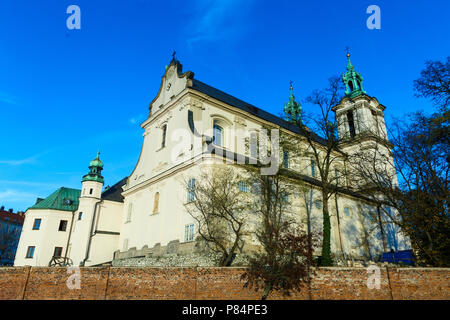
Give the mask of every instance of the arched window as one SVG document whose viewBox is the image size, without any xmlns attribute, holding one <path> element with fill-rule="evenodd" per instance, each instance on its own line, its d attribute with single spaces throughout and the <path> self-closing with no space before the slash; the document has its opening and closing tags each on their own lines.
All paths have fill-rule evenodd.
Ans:
<svg viewBox="0 0 450 320">
<path fill-rule="evenodd" d="M 350 89 L 350 91 L 353 91 L 353 84 L 351 80 L 348 82 L 348 85 Z"/>
<path fill-rule="evenodd" d="M 166 144 L 166 140 L 167 128 L 167 124 L 163 125 L 162 129 L 162 133 L 161 148 L 164 148 Z"/>
<path fill-rule="evenodd" d="M 155 214 L 159 212 L 159 192 L 156 192 L 154 197 L 154 201 L 153 214 Z"/>
<path fill-rule="evenodd" d="M 195 178 L 191 178 L 188 182 L 187 203 L 191 202 L 195 200 Z"/>
<path fill-rule="evenodd" d="M 218 146 L 223 146 L 223 128 L 215 122 L 214 121 L 213 130 L 213 143 Z"/>
</svg>

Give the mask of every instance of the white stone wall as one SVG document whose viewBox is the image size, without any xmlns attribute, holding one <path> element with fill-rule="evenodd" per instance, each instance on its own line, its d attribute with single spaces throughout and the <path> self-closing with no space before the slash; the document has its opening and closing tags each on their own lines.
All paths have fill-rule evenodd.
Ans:
<svg viewBox="0 0 450 320">
<path fill-rule="evenodd" d="M 25 219 L 16 254 L 14 266 L 48 266 L 54 252 L 55 247 L 62 247 L 62 257 L 67 247 L 67 242 L 71 226 L 72 212 L 51 210 L 33 209 L 25 212 Z M 34 255 L 32 259 L 26 258 L 27 248 L 30 246 L 35 246 Z M 67 220 L 67 226 L 66 231 L 58 231 L 61 220 Z M 33 230 L 33 225 L 36 218 L 42 219 L 39 230 Z"/>
</svg>

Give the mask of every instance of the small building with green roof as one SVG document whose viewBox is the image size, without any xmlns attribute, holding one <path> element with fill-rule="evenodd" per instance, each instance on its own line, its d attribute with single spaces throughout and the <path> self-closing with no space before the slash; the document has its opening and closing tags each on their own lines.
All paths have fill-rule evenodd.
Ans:
<svg viewBox="0 0 450 320">
<path fill-rule="evenodd" d="M 25 214 L 25 219 L 16 254 L 14 265 L 19 266 L 47 266 L 57 258 L 63 258 L 65 262 L 70 261 L 72 246 L 74 253 L 79 253 L 81 258 L 76 261 L 75 265 L 79 265 L 81 261 L 96 263 L 95 257 L 91 256 L 89 261 L 85 256 L 86 248 L 90 247 L 101 253 L 104 247 L 109 254 L 104 256 L 100 254 L 96 256 L 100 263 L 111 261 L 113 253 L 117 246 L 119 231 L 119 225 L 123 204 L 122 187 L 126 182 L 126 178 L 102 191 L 104 179 L 101 173 L 103 165 L 98 152 L 96 158 L 90 162 L 89 171 L 82 179 L 82 189 L 61 187 L 45 198 L 38 198 L 35 204 L 28 208 Z"/>
<path fill-rule="evenodd" d="M 81 190 L 71 188 L 61 187 L 53 193 L 44 199 L 40 199 L 32 206 L 27 210 L 47 209 L 65 211 L 75 211 L 78 207 Z"/>
</svg>

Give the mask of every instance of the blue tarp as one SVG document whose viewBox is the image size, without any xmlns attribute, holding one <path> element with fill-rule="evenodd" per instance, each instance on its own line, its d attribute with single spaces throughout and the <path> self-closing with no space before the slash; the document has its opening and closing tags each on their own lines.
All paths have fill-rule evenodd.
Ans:
<svg viewBox="0 0 450 320">
<path fill-rule="evenodd" d="M 414 265 L 415 259 L 414 255 L 412 251 L 413 250 L 399 250 L 401 251 L 383 253 L 382 260 L 382 262 L 395 263 L 395 264 L 400 263 L 402 263 L 406 265 Z"/>
</svg>

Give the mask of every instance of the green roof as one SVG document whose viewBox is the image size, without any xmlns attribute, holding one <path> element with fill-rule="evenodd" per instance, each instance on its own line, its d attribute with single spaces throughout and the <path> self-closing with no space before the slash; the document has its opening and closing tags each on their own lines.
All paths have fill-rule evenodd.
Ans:
<svg viewBox="0 0 450 320">
<path fill-rule="evenodd" d="M 74 211 L 78 208 L 79 202 L 79 198 L 82 190 L 61 187 L 53 193 L 46 198 L 38 202 L 28 209 L 49 209 L 67 211 Z"/>
</svg>

